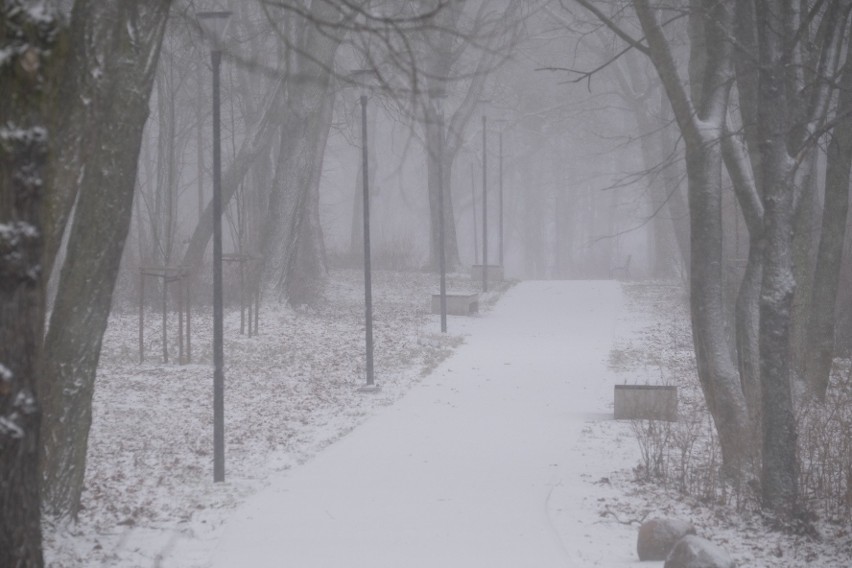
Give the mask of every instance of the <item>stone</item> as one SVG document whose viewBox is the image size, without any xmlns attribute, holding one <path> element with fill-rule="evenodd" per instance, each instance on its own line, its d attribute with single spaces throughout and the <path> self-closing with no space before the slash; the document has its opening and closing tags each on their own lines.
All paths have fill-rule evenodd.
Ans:
<svg viewBox="0 0 852 568">
<path fill-rule="evenodd" d="M 664 564 L 664 568 L 736 568 L 736 564 L 727 552 L 715 544 L 703 538 L 691 535 L 687 535 L 676 543 Z"/>
<path fill-rule="evenodd" d="M 663 519 L 655 518 L 644 522 L 640 527 L 637 545 L 638 556 L 641 561 L 658 561 L 665 560 L 677 542 L 685 536 L 695 534 L 695 528 L 690 522 L 676 519 Z"/>
<path fill-rule="evenodd" d="M 472 315 L 478 313 L 478 303 L 479 295 L 475 293 L 470 294 L 462 293 L 446 293 L 446 313 L 449 315 L 459 315 L 463 316 Z M 434 314 L 441 314 L 440 294 L 432 294 L 431 311 Z"/>
</svg>

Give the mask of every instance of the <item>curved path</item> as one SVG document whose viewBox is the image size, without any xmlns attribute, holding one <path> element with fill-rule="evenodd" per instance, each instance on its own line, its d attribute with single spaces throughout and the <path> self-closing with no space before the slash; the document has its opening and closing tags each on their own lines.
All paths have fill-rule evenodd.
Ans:
<svg viewBox="0 0 852 568">
<path fill-rule="evenodd" d="M 571 448 L 589 417 L 607 413 L 613 385 L 605 364 L 622 304 L 620 287 L 613 282 L 549 281 L 521 283 L 510 290 L 491 312 L 477 318 L 450 318 L 450 331 L 469 334 L 464 345 L 397 403 L 384 409 L 309 462 L 287 472 L 237 510 L 227 524 L 214 556 L 214 567 L 376 568 L 459 567 L 469 568 L 528 567 L 540 568 L 573 566 L 578 559 L 570 544 L 575 537 L 557 529 L 550 500 L 555 490 L 564 494 L 582 468 Z"/>
</svg>

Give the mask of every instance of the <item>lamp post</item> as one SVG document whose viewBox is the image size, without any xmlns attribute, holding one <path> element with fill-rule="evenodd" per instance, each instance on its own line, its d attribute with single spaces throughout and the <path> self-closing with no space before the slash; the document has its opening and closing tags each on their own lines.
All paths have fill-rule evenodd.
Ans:
<svg viewBox="0 0 852 568">
<path fill-rule="evenodd" d="M 373 330 L 371 268 L 370 219 L 368 155 L 367 107 L 370 89 L 366 82 L 370 80 L 376 73 L 372 70 L 367 69 L 355 71 L 351 75 L 360 85 L 362 148 L 363 224 L 364 258 L 365 306 L 366 377 L 366 384 L 359 389 L 362 392 L 375 392 L 381 388 L 375 384 L 374 375 L 373 340 Z"/>
<path fill-rule="evenodd" d="M 197 17 L 205 36 L 212 41 L 211 56 L 213 76 L 212 88 L 213 96 L 213 265 L 213 318 L 214 400 L 213 404 L 214 424 L 214 482 L 222 482 L 225 478 L 224 435 L 224 367 L 223 344 L 223 296 L 222 273 L 222 240 L 221 153 L 220 124 L 220 72 L 221 54 L 220 45 L 229 21 L 231 12 L 226 11 L 198 12 Z"/>
<path fill-rule="evenodd" d="M 441 333 L 447 333 L 447 257 L 444 221 L 444 109 L 440 99 L 447 96 L 445 92 L 438 92 L 432 95 L 436 103 L 436 110 L 438 126 L 438 214 L 440 218 L 438 222 L 438 248 L 438 259 L 441 269 Z"/>
<path fill-rule="evenodd" d="M 437 164 L 438 176 L 438 269 L 440 273 L 440 287 L 439 292 L 441 308 L 441 333 L 447 333 L 447 264 L 446 245 L 444 235 L 445 224 L 444 215 L 444 118 L 443 99 L 447 98 L 447 92 L 442 86 L 428 91 L 429 99 L 431 103 L 437 132 L 437 148 L 426 148 L 429 153 L 436 152 L 433 156 Z M 429 127 L 427 118 L 427 128 Z"/>
<path fill-rule="evenodd" d="M 487 293 L 488 287 L 488 264 L 487 215 L 487 141 L 486 130 L 487 120 L 485 114 L 482 117 L 482 161 L 483 165 L 482 178 L 483 189 L 482 194 L 482 233 L 483 251 L 482 255 L 483 259 L 482 266 L 482 291 Z"/>
<path fill-rule="evenodd" d="M 503 133 L 506 120 L 500 120 L 499 141 L 499 228 L 499 264 L 503 270 L 505 276 L 504 257 L 504 207 L 503 184 Z"/>
</svg>

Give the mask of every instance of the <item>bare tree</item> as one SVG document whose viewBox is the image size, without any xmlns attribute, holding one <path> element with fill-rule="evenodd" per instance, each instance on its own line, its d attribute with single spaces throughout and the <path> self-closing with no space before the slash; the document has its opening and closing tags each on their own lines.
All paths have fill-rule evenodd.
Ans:
<svg viewBox="0 0 852 568">
<path fill-rule="evenodd" d="M 53 133 L 45 113 L 56 94 L 56 75 L 61 66 L 65 30 L 60 15 L 40 2 L 19 0 L 6 0 L 0 4 L 0 82 L 4 87 L 4 96 L 0 98 L 0 565 L 30 568 L 43 567 L 40 519 L 40 484 L 38 472 L 40 425 L 37 378 L 41 372 L 40 358 L 43 346 L 44 280 L 46 273 L 42 267 L 44 197 L 49 138 Z"/>
<path fill-rule="evenodd" d="M 54 184 L 67 183 L 61 190 L 76 195 L 75 212 L 69 229 L 68 252 L 59 276 L 59 285 L 45 340 L 45 363 L 38 387 L 44 404 L 42 458 L 45 512 L 51 516 L 77 516 L 83 484 L 95 375 L 124 245 L 130 224 L 138 158 L 158 54 L 172 0 L 135 4 L 117 1 L 78 0 L 73 6 L 70 23 L 72 34 L 70 59 L 63 85 L 71 106 L 67 114 L 78 119 L 59 122 L 54 142 L 79 148 L 79 154 L 61 166 L 67 174 L 69 163 L 79 167 L 78 176 L 72 179 L 61 173 L 52 178 Z M 99 78 L 81 94 L 73 77 L 81 74 Z M 51 196 L 54 203 L 70 204 L 60 192 Z M 56 205 L 57 217 L 70 218 L 70 211 Z M 62 161 L 69 149 L 57 146 L 54 154 Z M 65 231 L 52 226 L 47 234 L 60 235 Z"/>
<path fill-rule="evenodd" d="M 634 3 L 644 40 L 636 40 L 592 3 L 577 0 L 633 47 L 648 54 L 664 85 L 686 145 L 692 235 L 690 281 L 693 330 L 700 380 L 719 434 L 727 470 L 736 474 L 745 470 L 752 430 L 759 425 L 762 432 L 761 483 L 764 506 L 786 519 L 798 511 L 795 426 L 791 382 L 793 303 L 796 287 L 794 256 L 797 215 L 813 184 L 808 183 L 815 143 L 826 121 L 841 47 L 845 38 L 850 7 L 847 2 L 827 2 L 805 15 L 799 2 L 691 2 L 689 13 L 691 46 L 689 90 L 685 89 L 665 29 L 679 15 L 663 20 L 657 7 L 644 0 Z M 750 231 L 749 259 L 737 302 L 737 337 L 739 373 L 732 363 L 726 344 L 722 292 L 721 167 L 723 159 Z M 735 78 L 739 105 L 735 110 L 729 104 Z M 744 125 L 741 137 L 731 125 Z M 736 30 L 736 42 L 732 41 L 730 30 Z"/>
</svg>

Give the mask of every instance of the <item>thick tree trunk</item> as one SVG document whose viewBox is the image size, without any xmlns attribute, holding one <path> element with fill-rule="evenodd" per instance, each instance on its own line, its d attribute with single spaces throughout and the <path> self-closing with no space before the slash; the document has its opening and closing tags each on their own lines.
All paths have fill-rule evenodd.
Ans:
<svg viewBox="0 0 852 568">
<path fill-rule="evenodd" d="M 258 122 L 247 129 L 253 133 L 244 138 L 233 161 L 222 173 L 222 206 L 224 210 L 254 163 L 268 154 L 281 123 L 279 118 L 288 112 L 284 97 L 285 82 L 282 80 L 271 95 Z M 192 234 L 181 262 L 182 266 L 188 267 L 197 271 L 202 265 L 205 252 L 212 236 L 213 228 L 212 199 L 204 209 Z"/>
<path fill-rule="evenodd" d="M 54 134 L 45 115 L 55 93 L 58 72 L 64 64 L 66 55 L 65 32 L 60 15 L 40 2 L 0 1 L 0 40 L 5 51 L 5 59 L 0 66 L 0 83 L 4 89 L 0 102 L 0 566 L 34 568 L 43 566 L 40 508 L 39 448 L 40 442 L 40 394 L 37 378 L 41 376 L 46 272 L 43 267 L 44 239 L 43 219 L 46 215 L 45 185 L 49 155 L 49 139 Z"/>
<path fill-rule="evenodd" d="M 791 202 L 792 190 L 783 178 L 779 179 L 765 169 L 766 190 L 766 247 L 764 253 L 763 279 L 760 298 L 760 360 L 762 395 L 763 450 L 762 489 L 764 505 L 782 517 L 789 518 L 796 511 L 798 486 L 796 454 L 796 432 L 791 387 L 790 329 L 793 298 L 795 290 L 791 239 L 793 219 Z M 778 166 L 780 172 L 789 172 L 790 168 L 771 159 L 763 152 L 764 164 Z"/>
<path fill-rule="evenodd" d="M 799 170 L 806 172 L 802 176 L 801 198 L 794 213 L 792 246 L 793 264 L 793 274 L 796 285 L 791 314 L 791 336 L 790 343 L 791 365 L 791 378 L 797 386 L 797 392 L 806 390 L 805 377 L 806 351 L 808 344 L 808 326 L 812 305 L 817 250 L 819 242 L 819 226 L 817 214 L 820 206 L 817 179 L 817 151 L 810 150 L 798 166 Z"/>
<path fill-rule="evenodd" d="M 736 335 L 737 358 L 741 384 L 748 409 L 755 441 L 761 426 L 761 399 L 759 345 L 759 299 L 762 280 L 762 267 L 765 242 L 763 235 L 763 208 L 754 179 L 755 177 L 745 150 L 745 142 L 726 128 L 722 141 L 723 158 L 748 230 L 749 244 L 747 260 L 734 307 L 734 316 Z M 758 448 L 760 444 L 754 443 L 755 467 L 760 463 Z"/>
<path fill-rule="evenodd" d="M 736 300 L 735 313 L 736 342 L 740 380 L 747 405 L 754 434 L 761 431 L 761 396 L 760 373 L 759 332 L 760 327 L 759 310 L 759 301 L 762 279 L 762 268 L 764 241 L 757 235 L 752 235 L 745 269 Z M 755 452 L 757 444 L 753 444 Z M 760 463 L 758 459 L 754 463 Z"/>
<path fill-rule="evenodd" d="M 846 231 L 849 203 L 850 169 L 852 165 L 852 63 L 850 49 L 847 49 L 847 59 L 843 70 L 838 105 L 838 121 L 832 131 L 828 150 L 825 183 L 825 199 L 822 218 L 822 227 L 817 255 L 805 353 L 805 377 L 812 394 L 820 399 L 824 399 L 828 386 L 835 344 L 836 310 L 841 262 Z"/>
<path fill-rule="evenodd" d="M 427 184 L 429 199 L 430 223 L 430 267 L 434 272 L 439 269 L 440 232 L 439 195 L 439 187 L 443 187 L 444 233 L 445 255 L 445 264 L 448 271 L 458 270 L 461 266 L 458 248 L 456 227 L 452 195 L 452 169 L 455 156 L 454 152 L 447 151 L 447 131 L 439 132 L 439 126 L 437 116 L 430 107 L 425 123 L 427 154 Z M 439 168 L 438 158 L 436 148 L 445 148 L 444 155 L 440 157 L 441 163 Z M 443 179 L 439 184 L 439 172 L 443 172 Z M 443 144 L 439 143 L 439 137 L 444 137 Z"/>
<path fill-rule="evenodd" d="M 764 234 L 765 242 L 760 303 L 760 337 L 759 341 L 762 397 L 762 491 L 763 505 L 781 518 L 789 519 L 797 509 L 798 477 L 796 457 L 796 432 L 791 387 L 790 331 L 795 284 L 793 269 L 794 190 L 793 174 L 795 163 L 788 153 L 787 145 L 790 129 L 785 111 L 788 107 L 785 87 L 786 59 L 782 37 L 783 27 L 776 14 L 766 13 L 760 24 L 760 68 L 758 121 L 760 145 L 762 194 L 764 203 Z"/>
<path fill-rule="evenodd" d="M 81 1 L 76 4 L 71 26 L 85 26 L 97 21 L 109 31 L 97 47 L 104 75 L 91 104 L 98 109 L 97 126 L 92 128 L 92 147 L 99 150 L 88 155 L 84 172 L 79 181 L 79 194 L 68 244 L 68 252 L 60 277 L 58 292 L 46 337 L 45 368 L 39 387 L 44 396 L 42 467 L 44 482 L 44 511 L 53 516 L 77 515 L 83 483 L 95 374 L 123 249 L 130 224 L 138 158 L 157 59 L 171 0 L 162 0 L 142 6 L 100 0 L 96 2 Z M 91 69 L 81 69 L 79 73 L 90 73 Z"/>
<path fill-rule="evenodd" d="M 748 466 L 752 440 L 750 423 L 739 375 L 732 359 L 726 332 L 722 253 L 721 160 L 718 137 L 699 147 L 687 148 L 687 171 L 689 186 L 689 205 L 691 228 L 690 300 L 693 335 L 699 379 L 718 433 L 725 469 L 732 479 L 739 479 Z"/>
<path fill-rule="evenodd" d="M 318 69 L 314 69 L 315 77 L 295 91 L 288 102 L 288 113 L 281 131 L 282 135 L 276 174 L 263 231 L 264 281 L 280 297 L 295 305 L 313 302 L 325 276 L 324 254 L 318 220 L 318 203 L 312 204 L 318 190 L 325 148 L 331 124 L 334 94 L 330 92 L 329 77 Z M 332 62 L 340 41 L 323 35 L 311 53 L 327 64 Z"/>
<path fill-rule="evenodd" d="M 319 216 L 319 186 L 325 149 L 330 128 L 333 110 L 333 95 L 329 94 L 328 99 L 320 111 L 317 122 L 318 130 L 314 148 L 315 155 L 311 170 L 303 188 L 305 201 L 298 219 L 293 219 L 297 226 L 295 240 L 294 258 L 290 261 L 283 260 L 290 268 L 283 273 L 284 283 L 284 294 L 292 305 L 313 304 L 319 300 L 319 295 L 324 285 L 327 272 L 324 241 Z"/>
<path fill-rule="evenodd" d="M 700 6 L 694 1 L 690 19 L 700 20 L 701 42 L 692 49 L 707 52 L 691 54 L 691 76 L 696 76 L 700 67 L 701 89 L 692 89 L 692 98 L 683 88 L 671 50 L 648 0 L 635 0 L 635 10 L 645 33 L 651 58 L 663 83 L 686 145 L 688 193 L 691 231 L 690 240 L 690 301 L 693 335 L 699 379 L 719 436 L 725 470 L 734 480 L 741 480 L 751 456 L 752 431 L 738 372 L 734 364 L 728 340 L 723 280 L 721 140 L 724 130 L 732 73 L 731 44 L 724 37 L 733 22 L 734 2 L 721 2 Z"/>
</svg>

